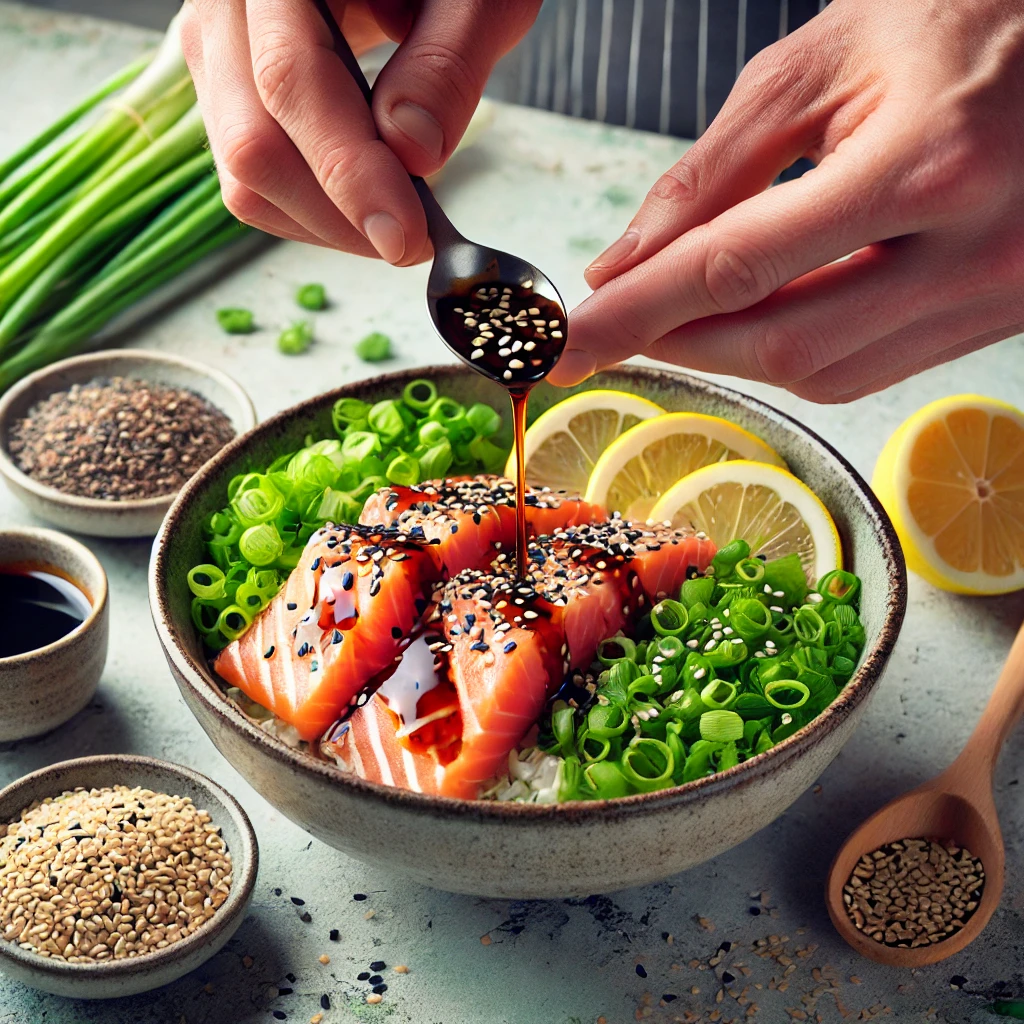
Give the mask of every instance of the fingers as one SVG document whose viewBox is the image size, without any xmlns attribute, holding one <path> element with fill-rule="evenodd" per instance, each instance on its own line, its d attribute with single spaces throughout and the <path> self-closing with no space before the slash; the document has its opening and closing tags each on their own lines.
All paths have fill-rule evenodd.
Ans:
<svg viewBox="0 0 1024 1024">
<path fill-rule="evenodd" d="M 360 91 L 333 50 L 329 30 L 309 0 L 247 0 L 246 9 L 253 78 L 264 107 L 290 138 L 330 200 L 387 262 L 406 266 L 419 258 L 427 246 L 426 222 L 420 202 L 401 162 L 378 137 L 374 121 Z"/>
<path fill-rule="evenodd" d="M 525 34 L 540 7 L 539 0 L 425 0 L 419 13 L 396 53 L 382 70 L 374 86 L 373 112 L 381 136 L 410 173 L 425 176 L 435 173 L 456 148 L 476 108 L 486 82 L 497 60 Z"/>
<path fill-rule="evenodd" d="M 624 234 L 592 262 L 585 272 L 586 282 L 595 289 L 654 255 L 675 238 L 767 188 L 780 172 L 807 153 L 821 136 L 821 124 L 831 113 L 825 102 L 808 103 L 821 86 L 816 77 L 825 72 L 822 61 L 799 61 L 789 53 L 796 44 L 791 38 L 764 51 L 744 69 L 716 119 L 682 159 L 656 182 Z"/>
<path fill-rule="evenodd" d="M 329 200 L 296 148 L 262 105 L 253 81 L 243 0 L 218 0 L 214 8 L 208 0 L 196 0 L 186 8 L 186 21 L 182 28 L 183 48 L 193 76 L 211 147 L 222 180 L 222 194 L 227 208 L 242 221 L 276 235 L 334 247 L 365 255 L 376 255 L 376 251 Z"/>
<path fill-rule="evenodd" d="M 807 175 L 754 196 L 669 244 L 649 259 L 601 287 L 570 315 L 569 350 L 582 350 L 592 356 L 597 370 L 645 350 L 651 343 L 676 328 L 701 317 L 737 311 L 754 306 L 784 284 L 874 242 L 922 229 L 924 213 L 894 214 L 891 194 L 900 169 L 889 149 L 877 146 L 877 137 L 886 128 L 883 120 L 879 128 L 850 137 L 841 153 L 835 153 Z M 564 386 L 579 383 L 578 369 L 585 357 L 569 356 L 551 373 L 552 382 Z"/>
</svg>

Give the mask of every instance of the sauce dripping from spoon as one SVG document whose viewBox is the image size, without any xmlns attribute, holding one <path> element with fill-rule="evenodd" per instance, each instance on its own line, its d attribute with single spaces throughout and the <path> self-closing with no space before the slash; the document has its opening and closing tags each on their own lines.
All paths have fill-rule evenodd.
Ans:
<svg viewBox="0 0 1024 1024">
<path fill-rule="evenodd" d="M 518 285 L 498 281 L 470 282 L 461 289 L 437 300 L 437 324 L 443 338 L 456 354 L 484 376 L 505 388 L 510 395 L 517 471 L 515 495 L 517 532 L 516 563 L 518 578 L 525 576 L 527 553 L 525 510 L 525 466 L 524 443 L 528 399 L 533 386 L 547 375 L 560 357 L 565 345 L 565 314 L 559 303 L 534 291 L 532 281 L 528 280 Z"/>
</svg>

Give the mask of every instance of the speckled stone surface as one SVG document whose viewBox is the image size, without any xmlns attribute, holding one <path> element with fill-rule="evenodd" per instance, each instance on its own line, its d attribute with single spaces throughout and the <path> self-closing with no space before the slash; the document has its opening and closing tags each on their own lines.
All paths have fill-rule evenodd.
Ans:
<svg viewBox="0 0 1024 1024">
<path fill-rule="evenodd" d="M 1007 842 L 1007 884 L 1004 903 L 980 941 L 953 959 L 918 973 L 887 970 L 858 958 L 837 939 L 821 897 L 830 857 L 851 827 L 886 800 L 946 766 L 971 730 L 1024 612 L 1024 595 L 979 601 L 945 595 L 911 577 L 909 611 L 897 652 L 859 730 L 820 781 L 775 824 L 711 863 L 661 884 L 593 899 L 526 903 L 448 896 L 357 863 L 319 844 L 267 806 L 216 752 L 179 698 L 150 624 L 145 585 L 148 543 L 88 541 L 110 574 L 112 625 L 110 658 L 94 702 L 68 725 L 45 739 L 0 748 L 0 783 L 65 757 L 126 750 L 185 762 L 225 785 L 248 810 L 258 834 L 263 862 L 250 915 L 226 948 L 193 975 L 146 997 L 95 1005 L 43 996 L 0 978 L 0 1024 L 246 1024 L 281 1019 L 302 1024 L 320 1012 L 326 1024 L 384 1020 L 437 1024 L 619 1024 L 638 1019 L 667 1024 L 701 1007 L 721 1010 L 721 1020 L 741 1019 L 748 1010 L 727 993 L 715 1004 L 723 968 L 736 980 L 725 985 L 761 1007 L 754 1020 L 782 1024 L 819 983 L 811 971 L 832 967 L 844 1011 L 891 1007 L 893 1021 L 993 1022 L 983 1007 L 995 995 L 1024 995 L 1024 737 L 1013 736 L 998 767 L 996 797 Z M 250 392 L 262 417 L 328 387 L 372 372 L 352 355 L 352 345 L 370 329 L 387 330 L 400 353 L 393 368 L 445 360 L 422 309 L 426 269 L 398 271 L 324 251 L 285 243 L 129 337 L 130 343 L 203 359 L 234 374 Z M 437 191 L 456 223 L 475 237 L 532 258 L 559 283 L 568 302 L 584 297 L 581 269 L 622 228 L 654 178 L 684 150 L 684 143 L 503 107 L 477 149 L 461 156 Z M 0 145 L 6 151 L 94 81 L 142 49 L 144 32 L 0 5 Z M 912 410 L 941 395 L 973 389 L 1024 405 L 1024 339 L 1017 338 L 854 405 L 820 409 L 764 386 L 746 389 L 804 420 L 868 474 L 888 432 Z M 275 350 L 275 328 L 300 314 L 290 298 L 298 283 L 325 282 L 334 305 L 316 318 L 318 344 L 305 357 L 289 359 Z M 253 307 L 265 330 L 240 340 L 219 334 L 212 311 L 227 304 Z M 793 970 L 785 992 L 768 988 L 788 967 L 756 956 L 750 946 L 768 935 L 788 936 Z M 370 984 L 356 977 L 379 959 L 387 989 L 378 1007 L 365 1004 Z M 0 523 L 29 523 L 29 515 L 6 493 L 0 495 Z M 816 1009 L 827 1023 L 843 1020 L 832 994 L 821 994 Z M 692 969 L 726 942 L 733 944 L 714 969 Z"/>
</svg>

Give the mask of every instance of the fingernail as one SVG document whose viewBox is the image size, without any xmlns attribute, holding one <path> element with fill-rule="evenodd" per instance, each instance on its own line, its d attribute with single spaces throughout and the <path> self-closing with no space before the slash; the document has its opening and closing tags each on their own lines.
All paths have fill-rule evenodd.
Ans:
<svg viewBox="0 0 1024 1024">
<path fill-rule="evenodd" d="M 563 386 L 570 386 L 581 382 L 594 374 L 597 367 L 596 360 L 593 355 L 584 350 L 572 349 L 564 352 L 553 373 L 557 379 L 557 383 Z"/>
<path fill-rule="evenodd" d="M 608 269 L 613 268 L 629 256 L 638 246 L 640 239 L 640 233 L 632 229 L 626 231 L 619 239 L 610 246 L 588 266 L 587 271 L 594 269 Z"/>
<path fill-rule="evenodd" d="M 400 130 L 420 146 L 435 160 L 440 160 L 444 144 L 444 136 L 442 127 L 434 117 L 424 109 L 412 103 L 404 102 L 395 106 L 391 112 L 391 118 Z"/>
<path fill-rule="evenodd" d="M 405 238 L 403 229 L 394 216 L 386 212 L 377 212 L 367 217 L 364 222 L 363 227 L 365 235 L 384 260 L 393 264 L 398 262 L 405 253 Z"/>
</svg>

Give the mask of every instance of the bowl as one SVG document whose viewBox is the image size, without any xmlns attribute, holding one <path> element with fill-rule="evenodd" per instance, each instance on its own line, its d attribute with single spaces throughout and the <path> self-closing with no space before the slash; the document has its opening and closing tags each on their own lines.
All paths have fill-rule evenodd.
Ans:
<svg viewBox="0 0 1024 1024">
<path fill-rule="evenodd" d="M 49 570 L 70 580 L 84 593 L 92 609 L 80 626 L 52 643 L 27 652 L 0 658 L 0 743 L 44 734 L 62 724 L 84 707 L 93 696 L 104 668 L 108 649 L 109 617 L 107 578 L 103 568 L 93 553 L 81 543 L 54 530 L 34 528 L 0 529 L 0 567 L 17 565 Z"/>
<path fill-rule="evenodd" d="M 20 470 L 7 451 L 13 426 L 35 403 L 54 393 L 99 377 L 118 376 L 143 380 L 149 383 L 189 389 L 209 401 L 229 418 L 237 436 L 252 428 L 257 421 L 254 406 L 245 391 L 231 377 L 218 370 L 190 360 L 151 351 L 128 349 L 96 352 L 59 361 L 24 378 L 0 397 L 0 473 L 9 488 L 34 515 L 64 529 L 90 536 L 123 538 L 154 536 L 175 494 L 139 499 L 112 501 L 68 494 L 36 480 Z"/>
<path fill-rule="evenodd" d="M 213 916 L 187 937 L 160 950 L 135 957 L 95 963 L 70 963 L 43 957 L 8 940 L 0 940 L 0 971 L 18 981 L 51 994 L 82 999 L 104 999 L 137 994 L 177 980 L 209 959 L 230 939 L 242 922 L 253 893 L 258 867 L 258 846 L 249 818 L 236 800 L 219 785 L 189 768 L 142 756 L 126 755 L 103 755 L 65 761 L 31 773 L 0 790 L 0 826 L 17 818 L 21 810 L 35 801 L 80 787 L 95 788 L 118 785 L 136 786 L 190 798 L 197 808 L 207 810 L 222 834 L 232 858 L 232 883 L 229 896 Z"/>
<path fill-rule="evenodd" d="M 829 765 L 859 722 L 895 644 L 906 605 L 906 574 L 901 549 L 888 518 L 863 479 L 833 448 L 793 419 L 750 397 L 674 372 L 635 367 L 608 370 L 581 387 L 614 388 L 645 396 L 671 410 L 691 410 L 726 417 L 765 439 L 818 494 L 837 522 L 849 565 L 863 580 L 862 615 L 868 639 L 860 667 L 836 701 L 817 719 L 775 747 L 723 773 L 676 788 L 606 801 L 529 805 L 438 798 L 361 781 L 309 753 L 296 750 L 256 726 L 223 695 L 192 624 L 186 572 L 205 558 L 199 529 L 205 517 L 224 504 L 227 482 L 237 473 L 264 469 L 277 454 L 302 446 L 306 433 L 330 437 L 332 404 L 342 396 L 372 401 L 398 394 L 413 379 L 426 376 L 462 402 L 487 401 L 502 409 L 507 399 L 499 389 L 468 368 L 444 366 L 390 374 L 344 387 L 292 407 L 232 442 L 184 486 L 156 538 L 150 569 L 150 600 L 159 639 L 185 701 L 220 751 L 267 800 L 313 835 L 339 850 L 438 888 L 477 895 L 518 898 L 579 896 L 653 882 L 700 863 L 748 838 L 780 815 Z M 568 392 L 542 384 L 534 390 L 531 411 L 535 416 Z"/>
</svg>

